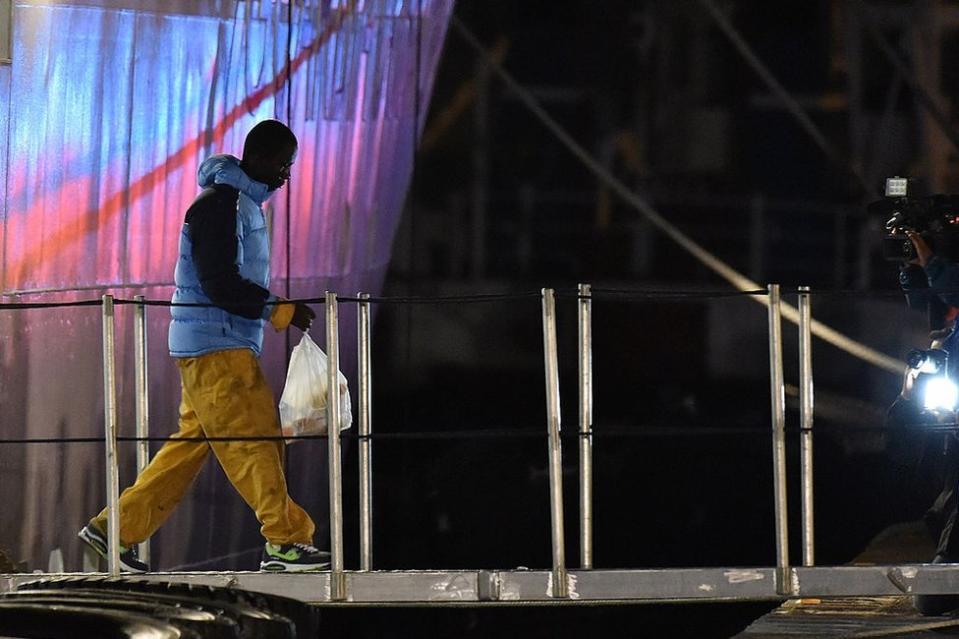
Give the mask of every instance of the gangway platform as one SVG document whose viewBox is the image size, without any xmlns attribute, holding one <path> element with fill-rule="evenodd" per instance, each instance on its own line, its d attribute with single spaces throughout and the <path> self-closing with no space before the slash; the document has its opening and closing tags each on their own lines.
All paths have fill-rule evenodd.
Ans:
<svg viewBox="0 0 959 639">
<path fill-rule="evenodd" d="M 791 565 L 787 531 L 785 411 L 781 322 L 782 306 L 779 285 L 771 285 L 762 293 L 768 306 L 776 558 L 774 565 L 682 568 L 596 568 L 592 561 L 592 397 L 591 288 L 581 284 L 575 295 L 579 324 L 579 512 L 580 554 L 578 561 L 567 562 L 565 544 L 555 291 L 542 289 L 542 300 L 552 563 L 549 569 L 373 570 L 371 542 L 371 447 L 369 295 L 348 300 L 358 304 L 360 544 L 359 570 L 346 568 L 343 547 L 342 472 L 339 431 L 335 429 L 328 435 L 331 570 L 325 572 L 284 574 L 257 572 L 159 572 L 142 575 L 120 575 L 119 566 L 117 424 L 113 297 L 103 296 L 104 393 L 109 527 L 108 573 L 115 578 L 131 578 L 233 588 L 282 596 L 317 606 L 473 606 L 647 604 L 671 602 L 718 602 L 846 600 L 892 597 L 905 602 L 911 595 L 959 594 L 959 565 L 914 563 L 916 557 L 893 558 L 869 565 L 815 566 L 813 536 L 811 321 L 808 289 L 799 289 L 800 437 L 803 566 Z M 145 301 L 141 298 L 131 301 L 135 308 L 137 439 L 144 450 L 149 439 L 143 405 L 146 397 Z M 329 387 L 336 388 L 339 363 L 337 295 L 327 292 L 325 299 Z M 85 573 L 0 574 L 0 593 L 12 591 L 30 582 Z M 328 403 L 327 423 L 340 424 L 338 396 Z"/>
<path fill-rule="evenodd" d="M 843 597 L 870 597 L 959 593 L 959 565 L 902 564 L 866 566 L 794 567 L 787 569 L 788 583 L 780 583 L 775 567 L 745 568 L 740 567 L 597 570 L 568 570 L 566 596 L 555 596 L 552 570 L 343 571 L 342 596 L 334 596 L 332 572 L 278 574 L 262 572 L 180 572 L 122 575 L 130 578 L 235 588 L 284 596 L 317 605 L 367 604 L 371 605 L 538 604 L 591 604 L 625 602 L 730 601 L 750 601 Z M 50 574 L 26 573 L 0 575 L 0 592 L 8 592 L 41 578 L 76 577 L 83 573 Z"/>
</svg>

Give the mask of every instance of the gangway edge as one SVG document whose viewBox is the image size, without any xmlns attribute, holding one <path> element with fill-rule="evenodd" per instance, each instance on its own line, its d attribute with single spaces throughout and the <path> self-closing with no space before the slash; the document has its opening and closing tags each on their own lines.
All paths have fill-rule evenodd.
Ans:
<svg viewBox="0 0 959 639">
<path fill-rule="evenodd" d="M 345 571 L 346 598 L 331 597 L 331 572 L 279 574 L 256 572 L 177 572 L 134 575 L 131 579 L 233 588 L 287 597 L 315 605 L 411 605 L 416 606 L 550 604 L 646 603 L 787 600 L 777 591 L 776 567 L 719 567 L 704 568 L 568 570 L 567 575 L 568 597 L 553 597 L 552 570 L 428 570 L 406 571 Z M 959 565 L 938 564 L 818 567 L 793 567 L 789 569 L 791 598 L 899 596 L 922 594 L 951 594 L 959 592 Z M 0 575 L 0 593 L 11 592 L 33 581 L 65 577 L 106 576 L 102 573 L 73 573 L 55 574 L 25 573 Z"/>
</svg>

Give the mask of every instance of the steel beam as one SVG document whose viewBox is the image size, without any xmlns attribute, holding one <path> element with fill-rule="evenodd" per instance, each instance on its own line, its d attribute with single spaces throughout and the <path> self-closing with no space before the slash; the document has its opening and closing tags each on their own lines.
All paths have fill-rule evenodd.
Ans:
<svg viewBox="0 0 959 639">
<path fill-rule="evenodd" d="M 222 572 L 149 573 L 135 576 L 137 580 L 184 583 L 241 589 L 285 596 L 316 605 L 414 605 L 418 606 L 479 605 L 508 605 L 634 603 L 697 601 L 734 602 L 785 599 L 777 590 L 776 567 L 721 567 L 669 569 L 568 570 L 568 598 L 553 597 L 552 570 L 433 570 L 411 571 L 344 571 L 347 597 L 341 600 L 331 595 L 331 572 L 306 573 Z M 788 568 L 792 598 L 900 596 L 959 593 L 959 564 L 909 564 L 877 566 L 801 567 Z M 41 579 L 85 574 L 32 574 L 0 574 L 0 594 Z"/>
</svg>

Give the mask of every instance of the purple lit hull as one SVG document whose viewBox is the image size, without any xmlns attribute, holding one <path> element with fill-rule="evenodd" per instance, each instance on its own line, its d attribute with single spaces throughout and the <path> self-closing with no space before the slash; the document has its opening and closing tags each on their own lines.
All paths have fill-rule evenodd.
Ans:
<svg viewBox="0 0 959 639">
<path fill-rule="evenodd" d="M 201 159 L 213 152 L 240 153 L 245 132 L 257 121 L 271 116 L 290 122 L 301 143 L 291 185 L 272 199 L 273 291 L 294 297 L 322 297 L 324 291 L 379 293 L 412 172 L 415 139 L 422 128 L 453 0 L 306 0 L 296 4 L 291 27 L 286 3 L 79 0 L 71 3 L 16 2 L 13 65 L 0 67 L 0 188 L 5 189 L 0 223 L 0 301 L 13 302 L 96 299 L 107 290 L 123 300 L 138 295 L 168 301 L 182 213 L 197 192 L 194 173 Z M 98 307 L 0 312 L 0 438 L 94 437 L 103 436 L 102 358 Z M 62 547 L 68 571 L 81 568 L 77 531 L 105 501 L 104 450 L 100 443 L 0 445 L 0 547 L 44 570 L 49 551 Z M 261 541 L 256 520 L 210 460 L 191 493 L 154 539 L 154 566 L 166 569 L 220 555 L 237 555 L 202 568 L 256 569 Z M 166 350 L 167 308 L 149 308 L 150 412 L 152 435 L 164 436 L 174 432 L 180 383 Z M 326 545 L 326 447 L 310 441 L 290 450 L 290 490 L 318 522 L 317 544 Z M 120 435 L 134 436 L 132 308 L 120 305 L 117 317 Z M 285 369 L 286 336 L 269 334 L 262 363 L 279 396 Z M 343 304 L 340 329 L 343 366 L 355 387 L 355 310 Z M 134 444 L 121 443 L 121 487 L 131 484 L 135 471 Z M 322 307 L 318 305 L 317 340 L 323 343 Z"/>
</svg>

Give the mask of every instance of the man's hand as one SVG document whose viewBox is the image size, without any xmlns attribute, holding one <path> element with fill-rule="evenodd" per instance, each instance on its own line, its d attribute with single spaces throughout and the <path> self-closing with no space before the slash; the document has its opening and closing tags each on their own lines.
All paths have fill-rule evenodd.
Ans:
<svg viewBox="0 0 959 639">
<path fill-rule="evenodd" d="M 313 320 L 316 316 L 310 307 L 305 304 L 297 302 L 294 309 L 294 313 L 292 318 L 290 324 L 305 332 L 307 332 L 310 328 Z"/>
<path fill-rule="evenodd" d="M 913 244 L 916 250 L 917 257 L 917 261 L 920 266 L 925 267 L 930 258 L 933 256 L 933 252 L 921 235 L 912 231 L 907 231 L 907 236 Z"/>
</svg>

